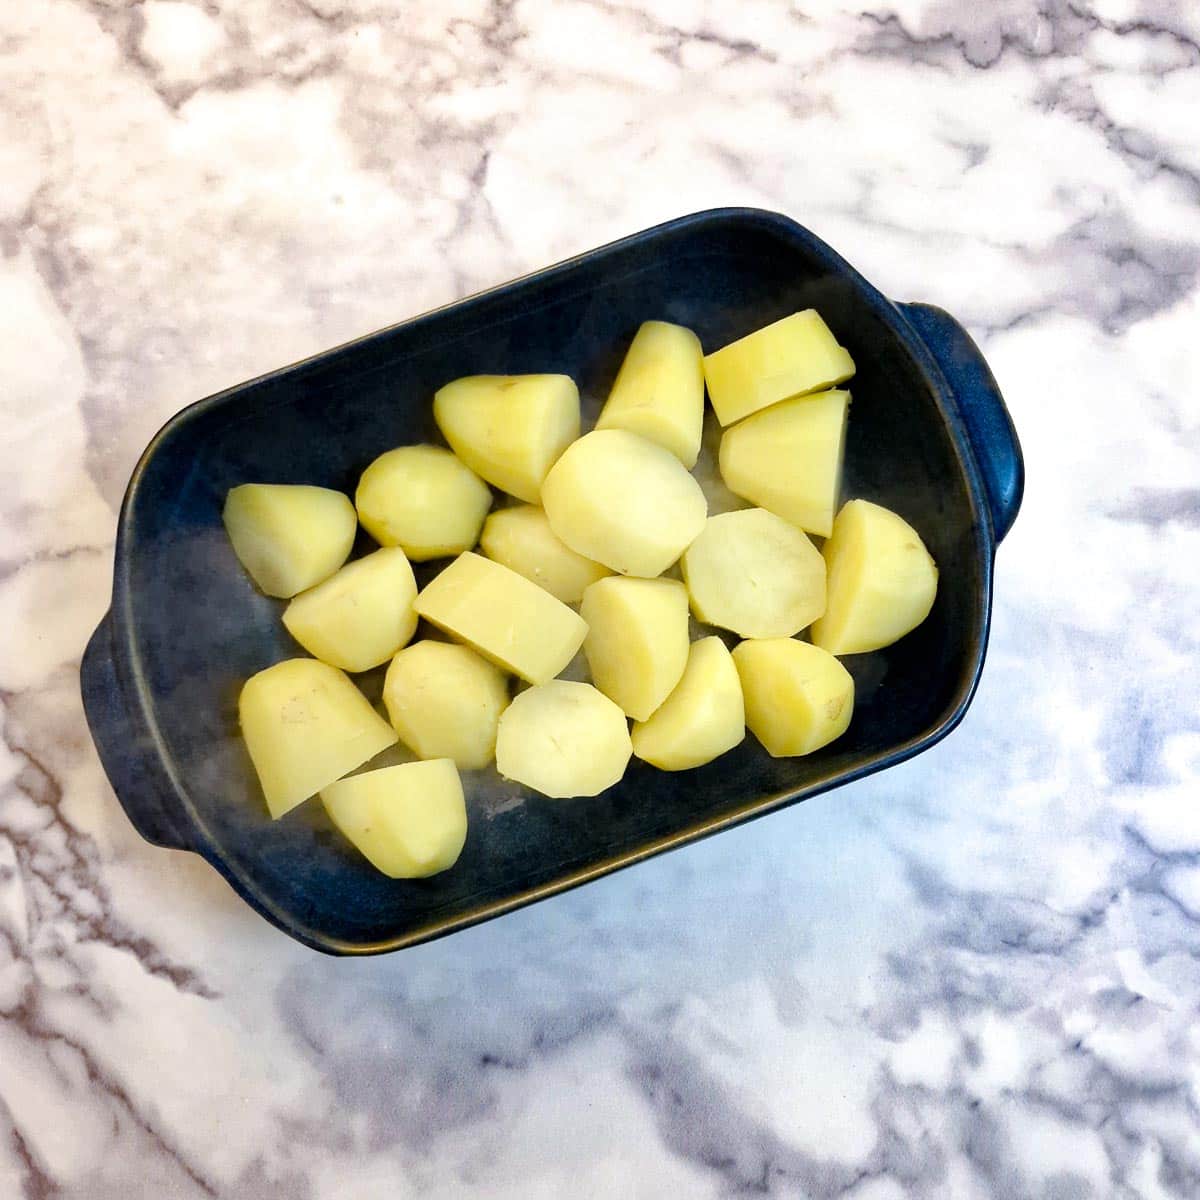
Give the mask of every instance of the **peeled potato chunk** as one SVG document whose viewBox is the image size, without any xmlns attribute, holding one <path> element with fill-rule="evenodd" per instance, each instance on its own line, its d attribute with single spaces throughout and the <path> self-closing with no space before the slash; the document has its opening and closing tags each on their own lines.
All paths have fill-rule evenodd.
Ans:
<svg viewBox="0 0 1200 1200">
<path fill-rule="evenodd" d="M 856 368 L 848 352 L 841 347 L 816 310 L 809 309 L 791 315 L 762 328 L 704 357 L 704 372 L 713 408 L 721 425 L 729 425 L 768 406 L 788 398 L 829 388 L 852 378 Z"/>
<path fill-rule="evenodd" d="M 670 567 L 703 529 L 707 508 L 702 488 L 677 458 L 662 446 L 621 429 L 594 430 L 568 447 L 546 478 L 542 491 L 542 502 L 553 531 L 569 548 L 622 574 L 654 578 Z"/>
<path fill-rule="evenodd" d="M 635 724 L 631 736 L 634 755 L 662 770 L 676 771 L 694 768 L 709 762 L 740 744 L 745 736 L 745 714 L 741 683 L 731 655 L 719 637 L 711 636 L 692 643 L 683 677 L 664 702 L 648 720 Z"/>
<path fill-rule="evenodd" d="M 494 663 L 532 683 L 544 683 L 559 674 L 578 651 L 588 630 L 585 622 L 578 614 L 540 587 L 501 564 L 470 552 L 461 555 L 420 591 L 414 606 L 418 614 L 459 640 L 465 641 Z"/>
<path fill-rule="evenodd" d="M 238 559 L 260 589 L 268 595 L 287 599 L 331 576 L 349 556 L 357 529 L 357 518 L 352 504 L 344 494 L 330 489 L 304 485 L 266 484 L 243 484 L 230 490 L 223 511 L 224 524 Z"/>
<path fill-rule="evenodd" d="M 703 532 L 686 551 L 681 564 L 693 611 L 698 619 L 748 638 L 791 637 L 824 613 L 826 601 L 825 563 L 805 534 L 786 521 L 759 507 L 726 513 L 709 518 Z"/>
<path fill-rule="evenodd" d="M 839 497 L 850 392 L 832 390 L 783 401 L 746 418 L 722 434 L 718 462 L 722 479 L 730 490 L 808 532 L 829 537 Z"/>
<path fill-rule="evenodd" d="M 790 638 L 742 641 L 732 652 L 744 695 L 747 726 L 773 758 L 806 755 L 838 738 L 849 726 L 854 704 L 854 680 L 837 659 L 819 647 Z"/>
<path fill-rule="evenodd" d="M 644 437 L 670 450 L 688 470 L 695 466 L 701 443 L 704 403 L 703 353 L 698 337 L 688 328 L 660 321 L 648 321 L 639 326 L 596 424 L 596 429 L 622 429 Z"/>
<path fill-rule="evenodd" d="M 335 826 L 379 871 L 392 878 L 423 878 L 445 870 L 457 861 L 467 837 L 467 814 L 462 786 L 455 764 L 448 758 L 391 766 L 355 775 L 322 789 L 320 797 Z"/>
<path fill-rule="evenodd" d="M 633 753 L 625 715 L 615 703 L 589 684 L 554 679 L 548 683 L 528 689 L 516 697 L 501 717 L 495 757 L 500 774 L 552 798 L 595 796 L 620 780 Z"/>
<path fill-rule="evenodd" d="M 822 549 L 828 572 L 828 602 L 825 615 L 812 626 L 812 642 L 835 655 L 863 653 L 890 645 L 919 625 L 928 616 L 936 596 L 938 569 L 916 530 L 894 512 L 865 500 L 853 500 L 844 505 L 834 520 L 832 534 Z"/>
<path fill-rule="evenodd" d="M 398 736 L 341 670 L 313 659 L 302 658 L 283 661 L 252 676 L 242 688 L 239 699 L 239 716 L 242 732 L 272 817 L 277 818 L 395 743 Z"/>
<path fill-rule="evenodd" d="M 328 580 L 294 598 L 283 612 L 283 623 L 295 639 L 314 657 L 347 671 L 361 672 L 384 663 L 411 639 L 418 621 L 413 606 L 417 591 L 411 566 L 402 548 L 384 548 L 344 566 Z"/>
<path fill-rule="evenodd" d="M 507 681 L 501 670 L 466 646 L 423 640 L 400 651 L 389 666 L 382 695 L 391 722 L 403 742 L 422 759 L 451 758 L 460 769 L 482 769 L 493 760 L 499 719 L 509 702 Z"/>
<path fill-rule="evenodd" d="M 507 567 L 540 586 L 565 603 L 578 603 L 589 584 L 610 574 L 607 568 L 571 550 L 554 533 L 544 512 L 540 507 L 523 504 L 495 511 L 485 521 L 480 539 L 480 548 L 487 557 Z"/>
<path fill-rule="evenodd" d="M 434 397 L 434 415 L 437 425 L 459 458 L 478 475 L 506 493 L 528 502 L 537 503 L 546 473 L 568 445 L 580 435 L 580 411 L 578 389 L 568 376 L 550 374 L 509 376 L 480 375 L 458 379 L 442 387 Z"/>
</svg>

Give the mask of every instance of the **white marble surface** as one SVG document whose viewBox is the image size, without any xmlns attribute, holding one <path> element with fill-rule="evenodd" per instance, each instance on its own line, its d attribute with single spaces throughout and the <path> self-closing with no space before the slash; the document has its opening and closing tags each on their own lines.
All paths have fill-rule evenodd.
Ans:
<svg viewBox="0 0 1200 1200">
<path fill-rule="evenodd" d="M 0 1197 L 656 1197 L 1180 1198 L 1200 1196 L 1200 605 L 1200 11 L 1185 0 L 918 0 L 774 3 L 748 0 L 459 0 L 402 6 L 378 0 L 15 0 L 0 7 L 0 977 Z M 77 695 L 80 650 L 107 605 L 116 504 L 144 442 L 181 405 L 238 380 L 667 217 L 728 202 L 778 208 L 816 229 L 890 294 L 949 307 L 982 341 L 1025 440 L 1029 480 L 1023 514 L 999 555 L 994 643 L 977 701 L 955 736 L 906 766 L 456 937 L 386 959 L 348 963 L 309 953 L 257 919 L 199 859 L 144 845 L 119 811 L 89 743 Z"/>
</svg>

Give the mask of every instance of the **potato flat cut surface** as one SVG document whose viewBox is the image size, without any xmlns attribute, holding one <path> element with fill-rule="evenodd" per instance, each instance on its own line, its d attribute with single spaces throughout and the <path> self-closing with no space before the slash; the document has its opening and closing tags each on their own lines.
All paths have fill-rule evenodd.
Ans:
<svg viewBox="0 0 1200 1200">
<path fill-rule="evenodd" d="M 588 585 L 611 574 L 608 568 L 574 552 L 555 535 L 543 510 L 539 506 L 523 504 L 494 511 L 485 521 L 480 539 L 480 548 L 487 557 L 507 567 L 540 586 L 565 604 L 579 603 Z"/>
</svg>

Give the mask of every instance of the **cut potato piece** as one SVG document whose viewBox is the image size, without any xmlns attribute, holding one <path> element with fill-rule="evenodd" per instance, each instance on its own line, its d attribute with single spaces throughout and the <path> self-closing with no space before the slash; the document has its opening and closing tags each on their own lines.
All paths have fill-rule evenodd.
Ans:
<svg viewBox="0 0 1200 1200">
<path fill-rule="evenodd" d="M 683 676 L 669 696 L 648 720 L 634 725 L 631 736 L 634 753 L 639 758 L 663 770 L 676 771 L 694 768 L 709 762 L 740 744 L 745 736 L 745 715 L 741 683 L 731 655 L 719 637 L 709 636 L 692 644 Z"/>
<path fill-rule="evenodd" d="M 592 584 L 584 594 L 580 614 L 589 627 L 583 648 L 595 686 L 634 719 L 645 721 L 669 695 L 682 676 L 688 659 L 689 645 L 688 595 L 685 586 L 677 580 L 610 577 Z"/>
<path fill-rule="evenodd" d="M 660 321 L 648 321 L 639 326 L 596 424 L 596 429 L 622 429 L 646 438 L 670 450 L 688 470 L 695 466 L 700 449 L 704 406 L 703 354 L 700 341 L 690 329 Z"/>
<path fill-rule="evenodd" d="M 411 639 L 418 620 L 412 605 L 418 592 L 411 567 L 403 549 L 395 547 L 378 550 L 343 567 L 328 580 L 294 598 L 284 611 L 282 621 L 294 638 L 314 657 L 347 671 L 361 672 L 384 663 Z"/>
<path fill-rule="evenodd" d="M 246 681 L 239 696 L 239 716 L 242 732 L 272 817 L 277 818 L 395 743 L 398 735 L 340 669 L 312 659 L 291 659 L 259 672 Z"/>
<path fill-rule="evenodd" d="M 938 582 L 938 569 L 916 531 L 893 511 L 864 500 L 853 500 L 844 505 L 834 521 L 832 534 L 822 549 L 828 570 L 828 602 L 825 615 L 812 626 L 811 641 L 833 654 L 855 654 L 888 646 L 922 623 L 932 609 Z"/>
<path fill-rule="evenodd" d="M 480 539 L 480 548 L 487 557 L 507 567 L 540 586 L 565 603 L 578 603 L 589 585 L 611 573 L 609 569 L 571 550 L 555 535 L 543 510 L 535 505 L 520 505 L 494 511 L 486 520 Z"/>
<path fill-rule="evenodd" d="M 703 533 L 690 546 L 682 559 L 682 571 L 691 599 L 692 609 L 698 619 L 748 638 L 791 637 L 824 613 L 826 601 L 825 563 L 805 534 L 787 521 L 758 507 L 722 514 L 708 519 Z"/>
<path fill-rule="evenodd" d="M 496 751 L 497 767 L 501 775 L 553 798 L 595 796 L 620 780 L 633 752 L 625 716 L 619 707 L 590 684 L 555 679 L 520 693 L 501 716 Z"/>
<path fill-rule="evenodd" d="M 434 416 L 440 430 L 461 460 L 481 477 L 508 494 L 536 504 L 545 475 L 569 443 L 580 435 L 580 411 L 578 389 L 569 376 L 547 375 L 494 376 L 484 375 L 461 378 L 442 387 L 434 397 Z"/>
<path fill-rule="evenodd" d="M 856 369 L 848 352 L 840 346 L 816 310 L 808 309 L 791 315 L 758 330 L 704 357 L 704 373 L 714 410 L 721 425 L 728 425 L 783 399 L 832 387 L 852 377 Z"/>
<path fill-rule="evenodd" d="M 392 878 L 423 878 L 445 870 L 457 861 L 467 837 L 467 814 L 462 786 L 455 764 L 449 758 L 377 768 L 334 783 L 321 791 L 321 799 L 335 826 L 379 871 Z"/>
<path fill-rule="evenodd" d="M 416 611 L 439 628 L 474 647 L 490 661 L 532 683 L 544 683 L 560 673 L 578 651 L 588 630 L 585 622 L 578 614 L 540 587 L 501 564 L 470 552 L 461 555 L 420 591 L 415 604 Z"/>
<path fill-rule="evenodd" d="M 840 736 L 850 724 L 854 702 L 853 679 L 837 659 L 819 647 L 790 638 L 742 641 L 732 653 L 743 688 L 747 725 L 772 757 L 800 756 L 813 752 Z"/>
<path fill-rule="evenodd" d="M 622 429 L 595 430 L 569 446 L 546 478 L 542 492 L 543 505 L 554 533 L 573 550 L 622 574 L 653 578 L 669 568 L 703 529 L 707 508 L 701 487 L 674 455 L 655 443 Z"/>
<path fill-rule="evenodd" d="M 484 519 L 492 503 L 492 493 L 486 484 L 450 451 L 433 445 L 410 445 L 393 449 L 376 458 L 363 472 L 354 498 L 359 518 L 365 528 L 383 547 L 400 546 L 414 562 L 454 555 L 475 546 Z"/>
<path fill-rule="evenodd" d="M 721 477 L 730 490 L 801 528 L 825 538 L 830 535 L 839 497 L 846 425 L 850 394 L 843 390 L 833 390 L 783 401 L 745 419 L 723 433 L 718 455 Z"/>
<path fill-rule="evenodd" d="M 329 578 L 344 562 L 352 547 L 357 528 L 357 518 L 350 500 L 340 492 L 315 486 L 276 484 L 244 484 L 231 489 L 227 496 L 222 518 L 238 559 L 261 590 L 269 596 L 288 598 Z"/>
</svg>

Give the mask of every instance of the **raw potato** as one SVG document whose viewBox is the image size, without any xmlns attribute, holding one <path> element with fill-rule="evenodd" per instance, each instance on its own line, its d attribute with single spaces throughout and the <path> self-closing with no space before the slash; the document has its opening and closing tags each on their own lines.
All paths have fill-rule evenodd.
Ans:
<svg viewBox="0 0 1200 1200">
<path fill-rule="evenodd" d="M 731 491 L 811 533 L 828 538 L 839 500 L 846 426 L 850 394 L 843 390 L 833 390 L 783 401 L 749 417 L 725 431 L 720 442 L 719 465 L 722 478 Z"/>
<path fill-rule="evenodd" d="M 276 819 L 398 741 L 396 733 L 341 670 L 314 659 L 287 659 L 254 675 L 244 685 L 239 696 L 239 717 L 243 736 L 260 781 L 271 816 Z"/>
<path fill-rule="evenodd" d="M 849 353 L 840 346 L 816 310 L 809 309 L 791 315 L 762 328 L 704 357 L 704 373 L 713 407 L 721 426 L 729 425 L 757 411 L 788 398 L 829 388 L 851 378 L 856 370 Z"/>
<path fill-rule="evenodd" d="M 571 550 L 554 533 L 544 512 L 540 507 L 524 504 L 494 511 L 485 521 L 480 539 L 480 548 L 487 557 L 507 567 L 540 586 L 566 604 L 578 603 L 589 585 L 611 573 L 607 568 Z"/>
<path fill-rule="evenodd" d="M 410 445 L 393 449 L 376 458 L 362 474 L 355 497 L 359 520 L 375 540 L 385 547 L 400 546 L 413 561 L 449 556 L 474 547 L 484 518 L 492 504 L 492 493 L 486 484 L 450 451 L 433 445 Z"/>
<path fill-rule="evenodd" d="M 451 758 L 460 769 L 482 769 L 494 758 L 498 722 L 509 701 L 507 680 L 501 670 L 466 646 L 423 640 L 402 650 L 393 659 L 386 676 L 383 697 L 390 721 L 404 743 L 423 759 Z"/>
<path fill-rule="evenodd" d="M 791 637 L 824 613 L 826 601 L 825 562 L 804 533 L 781 518 L 758 507 L 721 514 L 708 519 L 703 533 L 693 542 L 682 559 L 682 571 L 691 599 L 692 610 L 699 620 L 732 631 L 745 638 Z"/>
<path fill-rule="evenodd" d="M 381 549 L 346 565 L 326 581 L 294 598 L 283 612 L 283 623 L 298 643 L 314 657 L 347 671 L 361 672 L 384 663 L 412 638 L 418 620 L 412 605 L 418 592 L 411 567 L 403 549 L 395 547 Z"/>
<path fill-rule="evenodd" d="M 453 636 L 470 644 L 490 661 L 532 683 L 544 683 L 559 674 L 578 651 L 588 630 L 584 619 L 543 589 L 501 564 L 469 552 L 459 556 L 419 593 L 415 605 L 418 614 Z"/>
<path fill-rule="evenodd" d="M 595 796 L 620 780 L 633 752 L 625 716 L 620 708 L 590 684 L 555 680 L 519 694 L 501 717 L 496 750 L 497 767 L 501 775 L 553 798 Z"/>
<path fill-rule="evenodd" d="M 495 376 L 483 375 L 461 378 L 442 387 L 434 397 L 434 417 L 442 433 L 463 462 L 489 483 L 522 500 L 537 504 L 544 477 L 566 447 L 580 435 L 580 410 L 578 388 L 568 376 L 548 375 Z"/>
<path fill-rule="evenodd" d="M 455 764 L 447 758 L 388 767 L 358 774 L 322 789 L 321 799 L 334 824 L 379 871 L 392 878 L 423 878 L 448 869 L 459 858 L 467 833 L 467 816 L 462 786 Z"/>
<path fill-rule="evenodd" d="M 348 498 L 340 492 L 315 486 L 276 484 L 244 484 L 231 489 L 227 496 L 222 517 L 236 555 L 259 588 L 268 595 L 285 599 L 317 584 L 333 574 L 349 556 L 357 529 L 357 516 Z"/>
<path fill-rule="evenodd" d="M 812 626 L 812 642 L 834 654 L 854 654 L 882 648 L 898 640 L 924 621 L 933 606 L 938 583 L 938 570 L 917 532 L 893 511 L 864 500 L 853 500 L 844 505 L 834 521 L 832 534 L 822 550 L 828 570 L 828 603 L 824 617 Z"/>
<path fill-rule="evenodd" d="M 743 742 L 745 731 L 745 715 L 741 683 L 731 655 L 719 637 L 711 636 L 692 643 L 684 675 L 666 700 L 648 720 L 634 725 L 631 736 L 634 755 L 662 770 L 679 771 L 704 765 Z"/>
<path fill-rule="evenodd" d="M 700 449 L 704 406 L 703 352 L 698 337 L 688 328 L 660 321 L 647 321 L 640 326 L 631 344 L 596 425 L 596 429 L 622 429 L 644 437 L 670 450 L 688 470 L 695 466 Z"/>
<path fill-rule="evenodd" d="M 595 686 L 634 719 L 644 721 L 662 704 L 683 675 L 689 652 L 688 596 L 685 586 L 677 580 L 610 577 L 592 584 L 584 594 L 580 614 L 589 626 L 583 648 Z"/>
<path fill-rule="evenodd" d="M 707 508 L 702 489 L 677 458 L 658 444 L 621 429 L 595 430 L 570 445 L 548 475 L 542 489 L 542 503 L 554 533 L 573 550 L 622 574 L 654 578 L 670 567 L 703 529 Z"/>
<path fill-rule="evenodd" d="M 854 702 L 854 680 L 836 658 L 818 647 L 789 638 L 742 641 L 732 653 L 743 688 L 747 725 L 773 758 L 810 754 L 840 736 L 850 724 Z"/>
</svg>

